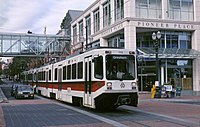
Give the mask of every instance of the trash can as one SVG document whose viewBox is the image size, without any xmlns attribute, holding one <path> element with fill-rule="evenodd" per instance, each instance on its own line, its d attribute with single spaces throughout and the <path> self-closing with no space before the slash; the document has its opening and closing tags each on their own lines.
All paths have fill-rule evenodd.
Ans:
<svg viewBox="0 0 200 127">
<path fill-rule="evenodd" d="M 156 91 L 154 99 L 155 98 L 161 98 L 161 86 L 156 86 Z"/>
<path fill-rule="evenodd" d="M 173 99 L 176 95 L 176 89 L 174 87 L 171 92 L 171 96 Z"/>
<path fill-rule="evenodd" d="M 163 86 L 161 88 L 161 96 L 162 98 L 167 96 L 166 92 L 166 88 L 167 87 Z"/>
</svg>

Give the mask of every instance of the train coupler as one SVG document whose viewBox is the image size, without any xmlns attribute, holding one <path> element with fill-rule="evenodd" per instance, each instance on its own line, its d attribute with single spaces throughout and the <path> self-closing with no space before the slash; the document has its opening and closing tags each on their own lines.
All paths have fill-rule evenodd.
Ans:
<svg viewBox="0 0 200 127">
<path fill-rule="evenodd" d="M 131 99 L 129 95 L 122 95 L 118 96 L 118 98 L 116 104 L 116 105 L 120 106 L 118 105 L 127 105 L 131 103 Z"/>
</svg>

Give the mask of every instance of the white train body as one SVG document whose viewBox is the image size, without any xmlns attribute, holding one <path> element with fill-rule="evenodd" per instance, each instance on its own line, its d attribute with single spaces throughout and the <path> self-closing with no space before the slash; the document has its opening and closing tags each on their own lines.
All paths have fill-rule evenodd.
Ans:
<svg viewBox="0 0 200 127">
<path fill-rule="evenodd" d="M 115 108 L 121 105 L 127 105 L 138 106 L 138 98 L 137 75 L 137 69 L 135 52 L 129 50 L 123 49 L 93 49 L 95 50 L 88 51 L 84 53 L 72 56 L 68 56 L 65 60 L 61 61 L 24 72 L 25 77 L 25 81 L 31 83 L 36 86 L 36 92 L 41 95 L 59 100 L 70 103 L 79 104 L 91 108 Z"/>
</svg>

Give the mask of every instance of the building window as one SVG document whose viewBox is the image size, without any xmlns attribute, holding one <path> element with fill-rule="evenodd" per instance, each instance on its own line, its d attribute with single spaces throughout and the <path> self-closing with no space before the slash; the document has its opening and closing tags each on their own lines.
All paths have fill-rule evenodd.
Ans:
<svg viewBox="0 0 200 127">
<path fill-rule="evenodd" d="M 103 6 L 103 27 L 105 27 L 111 24 L 111 12 L 110 5 L 110 1 L 107 1 Z"/>
<path fill-rule="evenodd" d="M 118 35 L 113 37 L 112 37 L 108 39 L 108 47 L 113 47 L 124 48 L 124 35 Z"/>
<path fill-rule="evenodd" d="M 75 26 L 77 25 L 73 26 L 73 44 L 77 44 L 77 26 Z"/>
<path fill-rule="evenodd" d="M 162 18 L 161 12 L 162 12 L 161 4 L 161 0 L 136 0 L 136 17 L 143 18 L 150 18 L 155 19 Z"/>
<path fill-rule="evenodd" d="M 91 17 L 89 15 L 87 18 L 86 16 L 86 20 L 87 32 L 88 36 L 92 35 L 91 34 Z"/>
<path fill-rule="evenodd" d="M 114 1 L 115 11 L 114 10 L 115 17 L 115 21 L 119 20 L 120 19 L 124 18 L 124 0 L 116 0 Z"/>
<path fill-rule="evenodd" d="M 84 37 L 83 36 L 83 21 L 82 21 L 80 22 L 79 23 L 79 42 L 83 42 Z"/>
<path fill-rule="evenodd" d="M 100 46 L 100 40 L 95 40 L 97 41 L 93 41 L 93 42 L 88 44 L 88 49 L 95 48 L 99 48 Z"/>
<path fill-rule="evenodd" d="M 169 3 L 168 7 L 169 5 L 168 11 L 168 15 L 170 19 L 178 20 L 183 21 L 193 21 L 193 17 L 194 13 L 193 8 L 193 0 L 169 0 L 168 5 Z"/>
<path fill-rule="evenodd" d="M 87 38 L 89 41 L 89 37 L 91 34 L 91 18 L 92 17 L 88 16 L 85 18 L 86 22 L 86 28 L 87 34 Z"/>
<path fill-rule="evenodd" d="M 97 10 L 93 12 L 94 16 L 94 33 L 98 32 L 100 29 L 100 16 L 99 9 L 97 9 Z"/>
</svg>

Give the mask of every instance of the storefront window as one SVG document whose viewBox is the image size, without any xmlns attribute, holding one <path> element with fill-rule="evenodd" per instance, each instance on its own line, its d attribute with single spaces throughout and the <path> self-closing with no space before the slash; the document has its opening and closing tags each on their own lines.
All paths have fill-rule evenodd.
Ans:
<svg viewBox="0 0 200 127">
<path fill-rule="evenodd" d="M 160 41 L 159 39 L 160 48 L 173 48 L 190 49 L 191 47 L 191 33 L 189 32 L 177 32 L 169 31 L 171 32 L 166 31 L 165 32 L 161 32 L 162 35 Z M 137 47 L 154 47 L 153 41 L 151 37 L 152 33 L 153 32 L 144 32 L 146 33 L 141 33 L 137 34 Z"/>
<path fill-rule="evenodd" d="M 169 81 L 174 80 L 174 87 L 182 87 L 183 90 L 192 90 L 192 60 L 186 59 L 174 59 L 170 60 L 167 60 L 167 70 L 165 70 L 167 74 L 167 81 L 165 82 L 171 82 Z"/>
<path fill-rule="evenodd" d="M 192 61 L 194 61 L 190 58 L 183 58 L 181 55 L 179 58 L 179 54 L 184 55 L 186 51 L 190 51 L 191 47 L 191 38 L 192 34 L 191 32 L 167 31 L 161 31 L 162 35 L 160 41 L 159 39 L 160 48 L 160 52 L 164 53 L 166 54 L 161 55 L 162 57 L 159 56 L 159 80 L 161 84 L 170 83 L 172 80 L 174 83 L 174 87 L 182 87 L 183 90 L 192 90 L 192 85 L 193 87 L 192 80 L 192 70 L 193 72 L 192 65 Z M 150 57 L 141 56 L 141 57 L 138 61 L 138 71 L 139 85 L 139 89 L 142 91 L 150 91 L 152 86 L 154 83 L 156 79 L 156 74 L 155 57 L 149 58 Z M 137 33 L 136 42 L 137 40 L 137 47 L 140 54 L 144 53 L 139 51 L 143 51 L 150 54 L 154 49 L 154 47 L 153 42 L 151 37 L 153 32 L 151 31 L 152 32 L 147 32 Z M 170 57 L 170 58 L 164 55 L 169 55 L 173 57 Z M 176 55 L 176 57 L 172 56 Z"/>
</svg>

